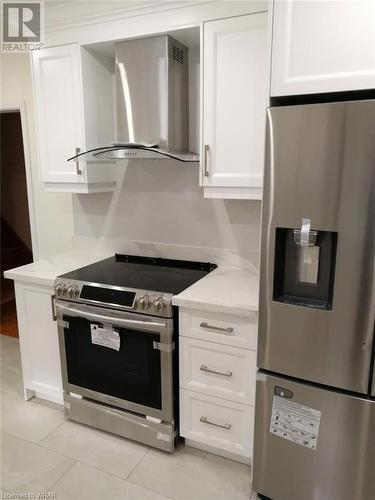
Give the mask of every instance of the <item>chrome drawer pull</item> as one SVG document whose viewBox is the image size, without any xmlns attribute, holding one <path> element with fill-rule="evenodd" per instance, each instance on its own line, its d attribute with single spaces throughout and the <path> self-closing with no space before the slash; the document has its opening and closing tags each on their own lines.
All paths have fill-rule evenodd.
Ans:
<svg viewBox="0 0 375 500">
<path fill-rule="evenodd" d="M 206 322 L 201 322 L 200 325 L 200 327 L 217 331 L 222 333 L 229 334 L 233 333 L 234 329 L 231 327 L 224 328 L 211 325 L 210 325 Z"/>
<path fill-rule="evenodd" d="M 210 369 L 205 365 L 201 365 L 200 368 L 201 371 L 214 374 L 221 375 L 227 377 L 231 377 L 233 374 L 233 372 L 231 371 L 222 372 Z"/>
<path fill-rule="evenodd" d="M 76 165 L 76 174 L 78 175 L 82 175 L 83 171 L 80 168 L 79 159 L 78 159 L 75 161 Z M 75 156 L 78 156 L 80 154 L 81 150 L 79 147 L 76 147 L 75 150 Z"/>
<path fill-rule="evenodd" d="M 207 159 L 207 155 L 209 150 L 209 145 L 205 145 L 204 148 L 204 168 L 203 173 L 204 177 L 208 177 L 209 175 Z"/>
<path fill-rule="evenodd" d="M 221 428 L 225 429 L 226 430 L 230 430 L 231 428 L 231 424 L 227 423 L 226 423 L 223 425 L 215 423 L 207 419 L 207 417 L 203 416 L 200 418 L 200 422 L 206 424 Z"/>
</svg>

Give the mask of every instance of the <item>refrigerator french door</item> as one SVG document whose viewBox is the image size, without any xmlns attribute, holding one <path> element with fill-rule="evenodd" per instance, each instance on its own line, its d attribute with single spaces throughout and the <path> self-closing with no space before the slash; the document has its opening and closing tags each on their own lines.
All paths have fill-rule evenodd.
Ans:
<svg viewBox="0 0 375 500">
<path fill-rule="evenodd" d="M 366 500 L 375 497 L 375 396 L 374 351 L 375 284 L 374 269 L 375 225 L 375 100 L 269 108 L 267 114 L 267 143 L 263 205 L 258 360 L 255 437 L 254 490 L 265 497 L 274 500 Z"/>
</svg>

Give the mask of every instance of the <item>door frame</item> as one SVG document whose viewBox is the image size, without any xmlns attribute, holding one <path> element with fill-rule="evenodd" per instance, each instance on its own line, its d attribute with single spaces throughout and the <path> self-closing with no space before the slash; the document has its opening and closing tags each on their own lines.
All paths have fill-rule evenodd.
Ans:
<svg viewBox="0 0 375 500">
<path fill-rule="evenodd" d="M 0 113 L 4 113 L 19 112 L 20 114 L 24 155 L 25 171 L 26 177 L 29 218 L 31 238 L 32 247 L 33 261 L 38 260 L 38 247 L 36 223 L 36 217 L 35 202 L 33 188 L 33 183 L 32 164 L 29 145 L 30 141 L 29 132 L 27 122 L 27 112 L 26 103 L 23 101 L 14 101 L 10 102 L 0 102 Z"/>
</svg>

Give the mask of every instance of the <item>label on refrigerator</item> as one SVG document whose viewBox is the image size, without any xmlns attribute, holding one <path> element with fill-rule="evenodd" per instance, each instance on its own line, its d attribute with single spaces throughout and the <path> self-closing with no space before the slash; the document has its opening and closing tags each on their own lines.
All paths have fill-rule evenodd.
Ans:
<svg viewBox="0 0 375 500">
<path fill-rule="evenodd" d="M 120 347 L 120 337 L 119 333 L 111 328 L 102 328 L 94 324 L 90 324 L 91 334 L 91 339 L 92 343 L 98 345 L 113 349 L 119 351 Z"/>
<path fill-rule="evenodd" d="M 270 428 L 271 433 L 294 443 L 316 450 L 319 433 L 319 429 L 321 416 L 321 412 L 312 408 L 303 405 L 295 402 L 287 398 L 275 395 L 273 399 L 273 403 Z"/>
</svg>

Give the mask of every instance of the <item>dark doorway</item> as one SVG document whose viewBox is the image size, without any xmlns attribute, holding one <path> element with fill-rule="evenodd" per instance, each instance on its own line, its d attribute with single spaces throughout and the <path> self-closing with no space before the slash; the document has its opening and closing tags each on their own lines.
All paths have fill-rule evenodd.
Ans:
<svg viewBox="0 0 375 500">
<path fill-rule="evenodd" d="M 13 281 L 4 278 L 3 274 L 5 270 L 24 265 L 33 261 L 32 246 L 28 205 L 27 185 L 22 134 L 21 117 L 19 112 L 0 112 L 1 186 L 1 313 L 0 332 L 4 335 L 18 337 L 17 318 L 16 313 L 14 288 Z"/>
</svg>

